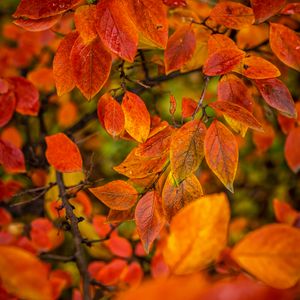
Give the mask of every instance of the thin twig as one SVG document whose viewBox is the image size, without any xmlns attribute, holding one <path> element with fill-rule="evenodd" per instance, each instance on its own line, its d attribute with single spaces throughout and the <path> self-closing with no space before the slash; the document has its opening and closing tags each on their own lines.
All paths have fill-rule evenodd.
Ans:
<svg viewBox="0 0 300 300">
<path fill-rule="evenodd" d="M 204 83 L 201 95 L 197 106 L 195 111 L 194 112 L 192 116 L 192 119 L 194 119 L 199 110 L 202 106 L 205 96 L 208 85 L 210 79 L 209 77 L 205 77 L 204 82 Z"/>
<path fill-rule="evenodd" d="M 66 194 L 66 190 L 61 172 L 56 171 L 56 176 L 62 202 L 64 206 L 66 213 L 66 217 L 70 224 L 70 228 L 73 235 L 75 247 L 75 254 L 74 254 L 76 261 L 77 266 L 80 273 L 82 277 L 83 283 L 83 300 L 91 300 L 89 285 L 90 285 L 90 279 L 89 274 L 87 268 L 87 263 L 84 254 L 82 243 L 83 238 L 82 237 L 78 225 L 80 219 L 75 215 L 73 211 L 73 206 L 69 202 L 68 198 Z"/>
</svg>

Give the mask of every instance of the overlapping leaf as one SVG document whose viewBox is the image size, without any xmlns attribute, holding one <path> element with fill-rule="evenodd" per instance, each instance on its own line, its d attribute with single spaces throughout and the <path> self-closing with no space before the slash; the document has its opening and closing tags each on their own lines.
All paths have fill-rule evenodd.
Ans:
<svg viewBox="0 0 300 300">
<path fill-rule="evenodd" d="M 233 184 L 236 173 L 238 162 L 238 145 L 234 135 L 232 134 L 230 130 L 219 121 L 215 120 L 210 126 L 207 131 L 205 138 L 204 145 L 205 155 L 206 161 L 209 167 L 215 174 L 225 186 L 229 191 L 233 192 Z"/>
<path fill-rule="evenodd" d="M 172 272 L 176 274 L 186 274 L 195 272 L 205 268 L 209 264 L 216 259 L 225 246 L 227 241 L 227 231 L 230 214 L 228 201 L 225 194 L 214 194 L 207 195 L 191 203 L 180 211 L 172 220 L 170 228 L 170 233 L 164 251 L 164 256 L 165 260 L 170 267 Z"/>
<path fill-rule="evenodd" d="M 181 182 L 198 168 L 204 156 L 204 149 L 203 149 L 205 133 L 206 133 L 206 127 L 202 122 L 197 120 L 193 120 L 185 124 L 173 134 L 171 142 L 170 155 L 170 163 L 172 172 L 176 182 L 179 183 Z"/>
<path fill-rule="evenodd" d="M 284 0 L 266 0 L 262 1 L 258 0 L 251 0 L 251 4 L 255 17 L 255 18 L 258 23 L 262 23 L 263 22 L 272 16 L 279 12 L 279 11 L 284 5 L 286 1 Z"/>
<path fill-rule="evenodd" d="M 16 103 L 16 99 L 14 94 L 12 91 L 8 91 L 8 92 L 1 94 L 0 95 L 0 127 L 4 126 L 5 125 L 9 122 L 13 115 L 15 109 Z"/>
<path fill-rule="evenodd" d="M 296 127 L 292 129 L 288 135 L 285 143 L 284 154 L 288 165 L 293 172 L 296 173 L 300 170 L 300 127 Z"/>
</svg>

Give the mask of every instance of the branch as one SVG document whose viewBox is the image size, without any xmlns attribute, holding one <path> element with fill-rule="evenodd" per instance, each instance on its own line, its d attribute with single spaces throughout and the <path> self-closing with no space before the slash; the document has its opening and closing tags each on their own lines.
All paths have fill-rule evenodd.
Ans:
<svg viewBox="0 0 300 300">
<path fill-rule="evenodd" d="M 208 85 L 210 79 L 209 77 L 205 77 L 204 82 L 204 84 L 200 98 L 197 106 L 196 109 L 193 114 L 192 117 L 194 119 L 199 110 L 202 106 L 205 96 Z"/>
<path fill-rule="evenodd" d="M 61 198 L 66 211 L 66 217 L 69 222 L 71 231 L 74 238 L 75 249 L 75 253 L 74 255 L 78 269 L 83 280 L 83 300 L 91 300 L 89 288 L 90 281 L 89 274 L 87 268 L 87 264 L 84 256 L 84 252 L 82 246 L 82 241 L 83 239 L 79 230 L 78 224 L 80 220 L 73 212 L 73 206 L 69 203 L 68 198 L 66 192 L 66 188 L 63 180 L 62 173 L 56 171 L 56 176 Z"/>
</svg>

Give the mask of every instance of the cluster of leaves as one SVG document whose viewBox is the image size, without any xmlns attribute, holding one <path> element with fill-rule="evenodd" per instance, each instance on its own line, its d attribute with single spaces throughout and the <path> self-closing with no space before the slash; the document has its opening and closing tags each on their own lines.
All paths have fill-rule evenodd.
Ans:
<svg viewBox="0 0 300 300">
<path fill-rule="evenodd" d="M 0 183 L 0 298 L 7 299 L 126 299 L 187 299 L 216 299 L 216 295 L 225 294 L 231 299 L 295 299 L 300 293 L 300 252 L 296 249 L 300 243 L 299 212 L 287 203 L 275 199 L 272 206 L 277 222 L 257 219 L 253 222 L 231 212 L 233 195 L 218 192 L 224 187 L 233 194 L 240 152 L 244 149 L 248 129 L 253 130 L 252 140 L 259 152 L 266 156 L 279 133 L 277 123 L 286 136 L 284 151 L 279 151 L 295 177 L 300 168 L 300 105 L 292 99 L 300 94 L 287 88 L 290 78 L 299 78 L 300 65 L 299 4 L 283 0 L 269 1 L 250 0 L 251 6 L 243 2 L 220 1 L 211 5 L 192 0 L 87 0 L 21 0 L 13 15 L 14 21 L 4 24 L 0 58 L 0 161 L 3 178 Z M 97 140 L 100 131 L 112 149 L 118 143 L 125 145 L 118 163 L 112 162 L 114 173 L 110 177 L 104 170 L 110 159 L 104 156 L 105 140 Z M 174 84 L 166 87 L 167 82 L 177 78 L 183 98 L 179 103 Z M 193 97 L 184 80 L 198 81 Z M 84 128 L 94 120 L 99 120 L 92 129 Z M 159 97 L 164 99 L 164 109 L 158 108 Z M 93 152 L 97 155 L 88 164 L 88 156 Z M 143 278 L 150 275 L 154 278 L 144 284 Z M 92 101 L 83 103 L 81 95 Z M 91 99 L 100 93 L 98 102 Z"/>
</svg>

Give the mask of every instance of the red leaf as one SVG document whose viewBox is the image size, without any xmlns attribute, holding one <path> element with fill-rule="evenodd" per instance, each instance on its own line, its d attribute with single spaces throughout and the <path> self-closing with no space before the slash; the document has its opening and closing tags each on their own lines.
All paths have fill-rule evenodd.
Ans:
<svg viewBox="0 0 300 300">
<path fill-rule="evenodd" d="M 106 103 L 104 110 L 104 126 L 107 132 L 113 137 L 118 136 L 123 132 L 125 124 L 125 117 L 122 109 L 120 104 L 114 99 L 112 97 L 108 99 L 110 100 Z"/>
<path fill-rule="evenodd" d="M 3 141 L 5 140 L 0 139 L 0 164 L 2 164 L 4 168 L 7 172 L 16 173 L 25 172 L 25 165 L 24 156 L 21 150 L 17 148 L 8 141 Z"/>
<path fill-rule="evenodd" d="M 167 74 L 171 72 L 179 69 L 191 59 L 195 50 L 196 46 L 196 37 L 191 25 L 183 25 L 176 30 L 171 36 L 168 41 L 167 46 L 165 52 L 165 66 Z"/>
<path fill-rule="evenodd" d="M 287 0 L 262 0 L 264 1 L 258 0 L 250 0 L 257 23 L 261 23 L 268 19 L 280 11 L 280 10 L 284 5 L 286 1 Z"/>
<path fill-rule="evenodd" d="M 78 37 L 78 32 L 72 32 L 67 35 L 64 38 L 60 43 L 53 60 L 53 74 L 56 85 L 57 93 L 60 96 L 71 91 L 75 86 L 74 76 L 73 75 L 71 66 L 70 55 L 72 48 L 75 42 Z"/>
<path fill-rule="evenodd" d="M 96 6 L 94 5 L 83 5 L 76 9 L 74 16 L 74 20 L 76 28 L 85 44 L 86 43 L 88 43 L 95 39 L 97 37 L 97 33 L 95 25 L 96 15 Z"/>
<path fill-rule="evenodd" d="M 110 50 L 114 53 L 118 55 L 122 58 L 128 61 L 133 62 L 137 51 L 138 39 L 138 35 L 137 30 L 130 17 L 125 6 L 123 1 L 113 0 L 105 0 L 99 2 L 97 6 L 97 19 L 96 28 L 101 39 L 104 45 Z"/>
<path fill-rule="evenodd" d="M 210 36 L 208 42 L 208 54 L 209 56 L 215 52 L 222 49 L 227 48 L 234 49 L 238 49 L 238 48 L 234 41 L 225 35 L 221 34 L 214 34 Z"/>
<path fill-rule="evenodd" d="M 171 116 L 175 116 L 174 115 L 176 111 L 177 106 L 176 97 L 175 99 L 174 95 L 170 95 L 170 102 L 169 111 L 171 115 Z"/>
<path fill-rule="evenodd" d="M 285 84 L 278 79 L 272 78 L 273 79 L 256 80 L 254 81 L 257 87 L 265 101 L 272 107 L 278 110 L 283 114 L 294 119 L 297 115 L 294 102 L 292 97 L 288 89 Z"/>
<path fill-rule="evenodd" d="M 32 19 L 39 19 L 56 15 L 60 14 L 72 8 L 81 2 L 81 0 L 42 0 L 44 1 L 36 0 L 21 0 L 18 6 L 16 11 L 13 16 L 17 18 L 18 17 L 26 17 Z"/>
<path fill-rule="evenodd" d="M 82 160 L 80 152 L 76 144 L 69 139 L 64 133 L 58 133 L 51 136 L 47 136 L 45 139 L 47 144 L 46 157 L 50 165 L 51 165 L 57 170 L 61 172 L 74 172 L 82 170 Z"/>
<path fill-rule="evenodd" d="M 108 240 L 106 244 L 111 252 L 115 255 L 124 258 L 130 258 L 132 255 L 132 248 L 130 242 L 126 239 L 122 237 L 118 236 L 117 232 L 116 231 L 112 233 L 109 240 Z"/>
<path fill-rule="evenodd" d="M 125 116 L 125 129 L 133 138 L 139 142 L 144 142 L 147 140 L 150 130 L 150 115 L 144 102 L 139 96 L 131 92 L 127 91 L 124 96 L 122 102 L 122 108 L 124 112 Z"/>
<path fill-rule="evenodd" d="M 60 16 L 53 16 L 49 17 L 36 20 L 19 18 L 20 19 L 14 20 L 14 22 L 13 23 L 19 26 L 28 31 L 36 32 L 43 31 L 49 29 L 55 25 L 60 19 Z"/>
<path fill-rule="evenodd" d="M 225 1 L 217 4 L 212 10 L 210 14 L 210 17 L 219 24 L 223 25 L 229 28 L 236 29 L 241 29 L 244 27 L 250 26 L 254 21 L 254 15 L 252 9 L 239 3 L 229 1 Z"/>
<path fill-rule="evenodd" d="M 12 117 L 15 109 L 16 103 L 16 99 L 14 93 L 11 91 L 8 92 L 4 94 L 0 94 L 0 127 L 2 127 L 8 123 Z"/>
<path fill-rule="evenodd" d="M 76 40 L 73 46 L 70 57 L 72 70 L 76 86 L 78 87 L 84 96 L 88 99 L 90 99 L 97 94 L 106 82 L 109 76 L 112 63 L 112 58 L 110 54 L 104 47 L 98 38 L 86 45 L 80 36 Z"/>
<path fill-rule="evenodd" d="M 271 23 L 270 30 L 270 44 L 271 48 L 274 53 L 282 62 L 290 67 L 300 71 L 300 38 L 298 34 L 294 31 L 287 27 L 281 24 Z"/>
<path fill-rule="evenodd" d="M 187 98 L 183 97 L 182 102 L 182 118 L 186 118 L 191 117 L 194 113 L 197 107 L 198 103 L 194 100 L 190 98 Z"/>
<path fill-rule="evenodd" d="M 163 3 L 168 6 L 173 7 L 183 7 L 187 6 L 187 4 L 185 0 L 163 0 Z"/>
<path fill-rule="evenodd" d="M 165 221 L 162 216 L 160 204 L 159 200 L 159 196 L 154 190 L 145 194 L 139 201 L 136 208 L 135 213 L 135 219 L 138 233 L 142 242 L 146 252 L 148 253 L 150 249 L 152 244 L 159 234 L 163 226 Z"/>
<path fill-rule="evenodd" d="M 203 71 L 205 75 L 212 76 L 220 75 L 225 74 L 233 70 L 243 59 L 245 55 L 245 53 L 238 49 L 227 48 L 216 51 L 211 55 L 210 55 L 206 61 L 203 67 Z"/>
<path fill-rule="evenodd" d="M 296 14 L 300 14 L 300 3 L 288 3 L 281 11 L 280 13 L 282 14 L 291 15 Z"/>
<path fill-rule="evenodd" d="M 284 152 L 287 163 L 291 170 L 295 173 L 297 173 L 300 169 L 300 127 L 296 127 L 291 130 L 287 137 L 285 144 Z"/>
<path fill-rule="evenodd" d="M 38 114 L 40 107 L 39 97 L 39 93 L 35 86 L 29 81 L 26 79 L 22 77 L 10 77 L 9 82 L 14 86 L 14 90 L 16 98 L 16 111 L 20 113 L 20 114 L 27 115 L 35 116 Z"/>
</svg>

